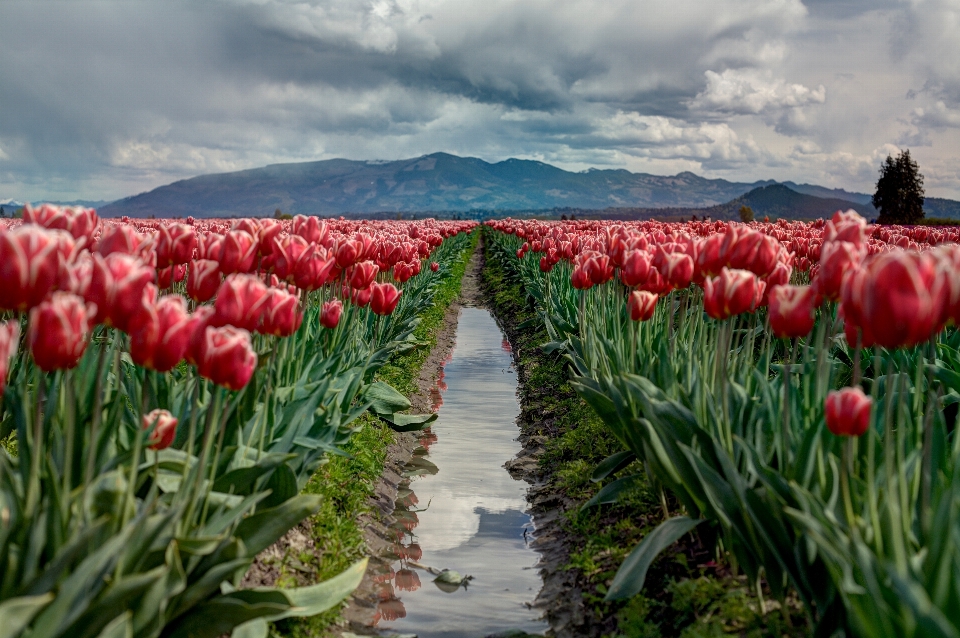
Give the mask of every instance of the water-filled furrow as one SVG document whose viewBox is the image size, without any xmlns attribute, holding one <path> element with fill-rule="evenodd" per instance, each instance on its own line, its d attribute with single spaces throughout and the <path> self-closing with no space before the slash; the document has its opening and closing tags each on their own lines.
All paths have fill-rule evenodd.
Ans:
<svg viewBox="0 0 960 638">
<path fill-rule="evenodd" d="M 482 636 L 513 629 L 539 633 L 547 628 L 530 605 L 542 585 L 535 567 L 538 555 L 528 545 L 532 523 L 525 499 L 526 483 L 513 479 L 502 466 L 520 450 L 516 420 L 519 411 L 516 376 L 508 343 L 490 313 L 484 309 L 463 307 L 458 323 L 455 348 L 444 366 L 432 397 L 439 416 L 430 429 L 420 433 L 420 447 L 405 468 L 405 480 L 398 493 L 394 530 L 397 541 L 391 552 L 392 566 L 376 576 L 379 583 L 378 627 L 425 638 Z"/>
</svg>

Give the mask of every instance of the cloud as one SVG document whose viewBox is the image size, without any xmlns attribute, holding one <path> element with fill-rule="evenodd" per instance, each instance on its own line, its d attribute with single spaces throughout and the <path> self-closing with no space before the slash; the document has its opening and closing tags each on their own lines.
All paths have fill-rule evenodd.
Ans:
<svg viewBox="0 0 960 638">
<path fill-rule="evenodd" d="M 957 140 L 952 118 L 960 105 L 960 30 L 955 1 L 806 0 L 649 0 L 321 0 L 222 0 L 206 3 L 80 1 L 56 4 L 0 1 L 0 23 L 6 25 L 0 83 L 4 96 L 0 133 L 0 197 L 115 198 L 200 173 L 341 156 L 357 159 L 409 157 L 440 150 L 497 161 L 512 156 L 538 159 L 576 170 L 593 165 L 663 173 L 687 170 L 746 181 L 771 177 L 809 181 L 822 174 L 816 153 L 795 153 L 797 146 L 862 158 L 883 144 L 927 134 L 926 163 L 946 165 Z M 960 182 L 944 169 L 940 189 L 960 196 Z M 844 184 L 848 189 L 869 187 L 863 180 Z"/>
</svg>

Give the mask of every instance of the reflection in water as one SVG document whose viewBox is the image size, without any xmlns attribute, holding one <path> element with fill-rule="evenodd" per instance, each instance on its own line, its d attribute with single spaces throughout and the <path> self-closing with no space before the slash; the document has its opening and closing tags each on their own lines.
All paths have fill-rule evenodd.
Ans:
<svg viewBox="0 0 960 638">
<path fill-rule="evenodd" d="M 519 412 L 510 346 L 487 310 L 464 308 L 459 321 L 456 348 L 445 362 L 430 398 L 439 417 L 432 427 L 417 434 L 420 446 L 404 470 L 405 479 L 399 487 L 393 529 L 398 542 L 383 557 L 392 562 L 373 577 L 380 588 L 376 623 L 402 633 L 415 633 L 421 638 L 471 637 L 512 629 L 538 633 L 547 627 L 529 607 L 541 584 L 534 566 L 538 556 L 525 544 L 526 533 L 533 527 L 525 503 L 526 484 L 511 478 L 502 465 L 519 451 L 515 421 Z"/>
</svg>

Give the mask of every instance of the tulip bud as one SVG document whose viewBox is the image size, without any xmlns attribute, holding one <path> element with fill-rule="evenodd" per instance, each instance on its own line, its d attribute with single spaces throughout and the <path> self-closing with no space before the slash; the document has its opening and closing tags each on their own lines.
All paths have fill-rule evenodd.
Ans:
<svg viewBox="0 0 960 638">
<path fill-rule="evenodd" d="M 220 286 L 214 306 L 216 312 L 211 323 L 216 326 L 231 325 L 251 332 L 256 331 L 259 326 L 268 296 L 268 289 L 262 281 L 254 276 L 246 274 L 234 274 L 227 277 L 224 283 Z"/>
<path fill-rule="evenodd" d="M 171 288 L 174 282 L 182 282 L 186 275 L 186 265 L 180 264 L 161 269 L 157 272 L 157 286 L 162 289 L 167 289 Z"/>
<path fill-rule="evenodd" d="M 274 242 L 273 257 L 273 270 L 280 280 L 294 282 L 298 263 L 307 250 L 309 245 L 302 237 L 295 235 L 288 235 L 279 240 Z"/>
<path fill-rule="evenodd" d="M 825 418 L 828 429 L 837 436 L 861 436 L 869 429 L 872 404 L 871 398 L 866 396 L 859 387 L 847 387 L 837 391 L 831 391 L 825 401 Z"/>
<path fill-rule="evenodd" d="M 634 290 L 628 295 L 627 302 L 627 310 L 632 321 L 645 321 L 651 319 L 654 313 L 658 299 L 656 294 L 646 291 Z"/>
<path fill-rule="evenodd" d="M 719 276 L 705 280 L 704 285 L 704 311 L 712 318 L 721 320 L 747 312 L 752 312 L 757 308 L 762 299 L 765 288 L 765 283 L 759 280 L 755 274 L 747 270 L 730 269 L 723 267 Z"/>
<path fill-rule="evenodd" d="M 97 245 L 97 251 L 105 257 L 114 253 L 119 253 L 131 255 L 136 255 L 143 240 L 142 236 L 138 233 L 134 227 L 126 224 L 105 224 L 100 240 Z"/>
<path fill-rule="evenodd" d="M 401 293 L 392 283 L 383 283 L 381 284 L 373 284 L 369 287 L 372 291 L 370 302 L 371 309 L 375 314 L 383 316 L 391 314 L 396 307 L 400 299 Z"/>
<path fill-rule="evenodd" d="M 362 242 L 354 239 L 348 239 L 339 243 L 336 250 L 336 260 L 339 267 L 345 269 L 353 264 L 362 257 L 363 246 Z"/>
<path fill-rule="evenodd" d="M 318 243 L 320 239 L 320 223 L 318 218 L 313 216 L 297 215 L 293 217 L 291 228 L 291 233 L 299 236 L 303 238 L 309 243 Z"/>
<path fill-rule="evenodd" d="M 302 322 L 302 315 L 298 307 L 299 300 L 297 296 L 284 290 L 274 288 L 269 290 L 268 296 L 265 304 L 262 322 L 258 330 L 262 334 L 268 334 L 280 337 L 288 337 L 295 333 L 299 328 Z"/>
<path fill-rule="evenodd" d="M 430 263 L 430 270 L 433 272 L 437 272 L 439 269 L 439 264 L 434 261 Z"/>
<path fill-rule="evenodd" d="M 260 221 L 259 242 L 259 251 L 260 255 L 265 256 L 272 254 L 273 250 L 280 235 L 283 230 L 283 224 L 277 220 L 271 219 L 264 219 Z"/>
<path fill-rule="evenodd" d="M 97 254 L 93 255 L 92 270 L 86 299 L 96 305 L 97 311 L 95 322 L 110 325 L 126 332 L 131 317 L 138 311 L 145 287 L 155 279 L 155 271 L 137 258 L 119 253 L 114 253 L 106 257 Z"/>
<path fill-rule="evenodd" d="M 769 317 L 771 329 L 777 337 L 784 338 L 804 337 L 810 333 L 814 324 L 814 312 L 818 304 L 818 298 L 815 290 L 809 286 L 778 285 L 772 288 L 769 297 Z"/>
<path fill-rule="evenodd" d="M 243 230 L 232 230 L 225 235 L 219 257 L 220 269 L 224 274 L 241 273 L 248 273 L 253 270 L 258 250 L 258 242 L 254 236 Z"/>
<path fill-rule="evenodd" d="M 330 280 L 331 274 L 336 264 L 334 260 L 328 257 L 325 249 L 315 244 L 310 244 L 302 254 L 296 264 L 293 279 L 296 286 L 303 290 L 310 291 L 319 289 Z"/>
<path fill-rule="evenodd" d="M 352 288 L 359 290 L 365 289 L 370 286 L 375 279 L 378 272 L 378 267 L 371 261 L 364 261 L 351 266 L 346 272 L 347 281 Z"/>
<path fill-rule="evenodd" d="M 664 280 L 672 287 L 678 289 L 682 289 L 688 287 L 692 280 L 694 273 L 694 261 L 690 256 L 684 253 L 675 252 L 673 253 L 665 254 L 663 263 L 660 269 L 660 273 Z"/>
<path fill-rule="evenodd" d="M 215 296 L 221 284 L 222 280 L 218 262 L 205 259 L 193 260 L 189 265 L 186 288 L 188 296 L 196 302 L 201 303 L 208 301 Z"/>
<path fill-rule="evenodd" d="M 240 390 L 248 383 L 254 372 L 257 364 L 257 355 L 253 350 L 249 332 L 229 325 L 220 327 L 205 326 L 201 335 L 195 352 L 199 374 L 217 384 L 232 390 Z"/>
<path fill-rule="evenodd" d="M 154 428 L 149 447 L 155 450 L 161 450 L 169 447 L 173 442 L 175 437 L 178 420 L 168 410 L 162 409 L 155 409 L 142 417 L 142 429 L 147 430 Z"/>
<path fill-rule="evenodd" d="M 11 310 L 26 311 L 40 303 L 56 285 L 59 278 L 61 261 L 57 234 L 35 225 L 24 225 L 0 233 L 0 308 Z"/>
<path fill-rule="evenodd" d="M 225 236 L 211 232 L 199 237 L 197 251 L 197 259 L 220 261 L 222 254 Z"/>
<path fill-rule="evenodd" d="M 814 284 L 817 288 L 819 294 L 827 299 L 834 301 L 839 299 L 844 276 L 858 268 L 865 257 L 865 251 L 850 242 L 839 241 L 824 243 L 821 250 L 820 267 Z"/>
<path fill-rule="evenodd" d="M 197 246 L 197 238 L 195 229 L 191 226 L 183 224 L 160 225 L 156 246 L 158 268 L 165 268 L 172 265 L 186 264 L 192 259 Z"/>
<path fill-rule="evenodd" d="M 620 272 L 620 279 L 623 284 L 629 287 L 637 286 L 643 283 L 648 279 L 651 268 L 651 256 L 647 251 L 641 250 L 631 250 L 624 255 L 623 262 L 623 266 Z"/>
<path fill-rule="evenodd" d="M 12 360 L 16 357 L 19 341 L 20 327 L 18 321 L 7 321 L 0 324 L 0 397 L 3 397 Z"/>
<path fill-rule="evenodd" d="M 320 322 L 322 326 L 328 329 L 334 329 L 338 325 L 342 311 L 343 305 L 340 300 L 334 299 L 323 304 L 320 316 Z"/>
<path fill-rule="evenodd" d="M 130 323 L 130 357 L 137 365 L 160 372 L 166 372 L 174 368 L 184 357 L 193 335 L 194 328 L 187 310 L 185 299 L 177 295 L 166 296 L 153 303 L 149 288 L 144 290 L 144 297 L 140 311 Z"/>
<path fill-rule="evenodd" d="M 49 299 L 34 307 L 30 313 L 27 341 L 35 362 L 40 369 L 46 372 L 69 369 L 75 367 L 86 349 L 91 329 L 91 320 L 96 312 L 95 306 L 86 304 L 82 298 L 72 293 L 59 291 L 52 294 Z"/>
<path fill-rule="evenodd" d="M 395 282 L 399 283 L 403 283 L 410 279 L 414 274 L 413 266 L 406 262 L 399 262 L 393 266 L 392 276 Z"/>
</svg>

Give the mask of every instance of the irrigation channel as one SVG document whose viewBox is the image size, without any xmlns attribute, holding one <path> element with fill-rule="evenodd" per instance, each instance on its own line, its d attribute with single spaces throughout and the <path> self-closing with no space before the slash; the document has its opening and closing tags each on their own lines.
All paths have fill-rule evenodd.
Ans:
<svg viewBox="0 0 960 638">
<path fill-rule="evenodd" d="M 531 547 L 533 526 L 526 498 L 528 483 L 511 477 L 504 465 L 521 451 L 516 420 L 520 410 L 517 395 L 517 380 L 510 345 L 488 309 L 462 306 L 448 314 L 448 347 L 439 349 L 439 372 L 425 393 L 427 402 L 439 417 L 429 428 L 410 437 L 405 457 L 400 459 L 395 476 L 396 492 L 388 525 L 378 530 L 379 541 L 365 584 L 367 605 L 355 605 L 346 614 L 357 633 L 426 638 L 477 638 L 490 635 L 540 634 L 548 628 L 540 610 L 530 607 L 543 585 L 536 566 L 540 555 Z M 466 274 L 465 288 L 474 288 L 476 272 Z M 476 294 L 465 289 L 461 301 L 471 303 Z"/>
</svg>

